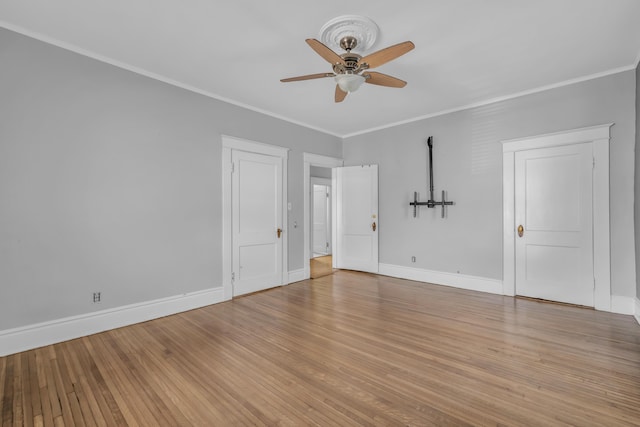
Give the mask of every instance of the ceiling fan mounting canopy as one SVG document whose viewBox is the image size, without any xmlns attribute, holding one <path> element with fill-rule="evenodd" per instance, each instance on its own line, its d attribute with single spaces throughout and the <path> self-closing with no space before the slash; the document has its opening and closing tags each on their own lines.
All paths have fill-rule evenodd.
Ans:
<svg viewBox="0 0 640 427">
<path fill-rule="evenodd" d="M 384 64 L 410 51 L 415 47 L 412 42 L 408 41 L 394 45 L 365 56 L 352 52 L 359 44 L 361 40 L 356 35 L 350 34 L 342 34 L 339 40 L 339 47 L 347 52 L 339 55 L 323 43 L 315 39 L 306 39 L 307 44 L 324 59 L 331 64 L 334 73 L 321 73 L 282 79 L 281 82 L 288 82 L 315 79 L 327 77 L 335 77 L 336 82 L 335 97 L 335 102 L 342 102 L 346 97 L 348 93 L 356 91 L 364 82 L 376 85 L 398 88 L 404 87 L 407 82 L 381 73 L 367 71 Z M 377 34 L 377 27 L 374 22 L 364 18 L 374 24 Z M 325 27 L 335 21 L 331 20 Z M 354 17 L 345 17 L 350 19 Z"/>
<path fill-rule="evenodd" d="M 352 37 L 356 39 L 358 43 L 358 49 L 361 51 L 367 51 L 374 48 L 376 42 L 379 34 L 379 28 L 374 21 L 366 17 L 358 15 L 343 15 L 332 19 L 323 25 L 320 31 L 318 40 L 334 51 L 341 49 L 348 50 L 340 44 L 345 37 Z"/>
</svg>

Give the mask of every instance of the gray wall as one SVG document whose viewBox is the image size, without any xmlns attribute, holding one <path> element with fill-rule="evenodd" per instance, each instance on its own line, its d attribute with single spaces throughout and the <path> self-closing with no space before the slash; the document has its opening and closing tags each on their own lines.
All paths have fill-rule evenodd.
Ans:
<svg viewBox="0 0 640 427">
<path fill-rule="evenodd" d="M 404 266 L 497 279 L 502 279 L 502 155 L 501 140 L 523 137 L 613 122 L 611 148 L 611 242 L 612 294 L 626 296 L 635 295 L 634 216 L 633 212 L 634 182 L 635 72 L 630 71 L 463 111 L 453 113 L 349 138 L 344 141 L 344 164 L 379 164 L 380 262 Z M 408 203 L 416 190 L 423 201 L 428 197 L 425 139 L 430 135 L 434 136 L 434 183 L 438 200 L 441 190 L 447 190 L 448 197 L 457 203 L 448 209 L 448 218 L 440 219 L 440 209 L 420 208 L 420 218 L 414 219 Z M 417 263 L 411 263 L 411 255 L 416 255 Z"/>
<path fill-rule="evenodd" d="M 324 178 L 331 179 L 331 168 L 320 167 L 314 166 L 310 166 L 310 176 L 313 177 Z"/>
<path fill-rule="evenodd" d="M 636 297 L 640 300 L 640 129 L 640 64 L 636 68 L 636 101 L 635 105 L 636 121 L 635 148 L 635 246 L 636 250 L 635 254 L 636 258 Z M 640 312 L 636 314 L 640 317 Z"/>
<path fill-rule="evenodd" d="M 338 157 L 342 155 L 341 139 L 195 94 L 5 30 L 0 28 L 0 330 L 215 287 L 221 287 L 221 133 L 290 148 L 289 164 L 289 201 L 294 205 L 289 217 L 289 270 L 303 268 L 303 228 L 292 228 L 293 221 L 303 224 L 303 151 Z M 102 291 L 102 304 L 91 304 L 92 292 Z"/>
</svg>

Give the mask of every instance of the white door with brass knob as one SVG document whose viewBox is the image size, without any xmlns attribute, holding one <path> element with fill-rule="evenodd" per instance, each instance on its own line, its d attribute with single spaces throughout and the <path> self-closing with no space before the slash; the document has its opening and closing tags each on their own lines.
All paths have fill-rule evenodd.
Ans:
<svg viewBox="0 0 640 427">
<path fill-rule="evenodd" d="M 592 226 L 592 185 L 593 163 L 592 144 L 586 143 L 549 148 L 542 148 L 515 152 L 515 222 L 516 294 L 526 296 L 594 307 L 593 239 Z"/>
<path fill-rule="evenodd" d="M 282 158 L 263 154 L 234 150 L 232 154 L 233 167 L 232 178 L 232 241 L 233 295 L 236 296 L 269 288 L 283 284 L 282 273 L 283 241 L 286 237 L 283 228 L 282 195 L 283 181 Z"/>
<path fill-rule="evenodd" d="M 337 268 L 356 270 L 377 273 L 378 269 L 378 237 L 379 231 L 378 208 L 378 165 L 365 165 L 336 168 L 336 217 L 337 246 L 334 254 Z"/>
</svg>

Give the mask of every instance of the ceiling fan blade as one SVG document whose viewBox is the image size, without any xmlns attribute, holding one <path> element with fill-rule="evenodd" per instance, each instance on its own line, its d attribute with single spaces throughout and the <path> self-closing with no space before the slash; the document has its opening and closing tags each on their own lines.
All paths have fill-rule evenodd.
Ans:
<svg viewBox="0 0 640 427">
<path fill-rule="evenodd" d="M 317 53 L 322 57 L 328 62 L 332 64 L 332 65 L 337 63 L 344 64 L 344 60 L 340 56 L 325 45 L 319 41 L 315 39 L 306 39 L 307 44 Z"/>
<path fill-rule="evenodd" d="M 406 86 L 407 82 L 397 78 L 384 74 L 376 72 L 366 72 L 362 74 L 366 78 L 365 82 L 371 84 L 390 87 L 399 88 Z"/>
<path fill-rule="evenodd" d="M 329 77 L 333 77 L 336 75 L 332 73 L 318 73 L 316 74 L 315 74 L 300 76 L 282 79 L 279 81 L 284 82 L 289 82 L 314 79 Z"/>
<path fill-rule="evenodd" d="M 335 101 L 336 103 L 341 102 L 345 99 L 348 93 L 340 89 L 339 85 L 336 85 L 335 96 Z"/>
<path fill-rule="evenodd" d="M 386 48 L 373 53 L 362 58 L 359 62 L 360 64 L 364 63 L 368 64 L 369 68 L 374 68 L 384 64 L 414 49 L 415 45 L 410 41 L 406 41 Z"/>
</svg>

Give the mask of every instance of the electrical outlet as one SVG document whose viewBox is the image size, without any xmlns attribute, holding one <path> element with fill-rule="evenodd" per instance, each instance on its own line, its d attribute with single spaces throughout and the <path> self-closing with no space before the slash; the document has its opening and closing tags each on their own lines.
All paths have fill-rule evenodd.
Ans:
<svg viewBox="0 0 640 427">
<path fill-rule="evenodd" d="M 99 303 L 101 300 L 101 292 L 94 292 L 93 295 L 93 303 Z"/>
<path fill-rule="evenodd" d="M 414 256 L 411 257 L 411 262 L 414 263 L 416 262 L 416 257 Z"/>
</svg>

